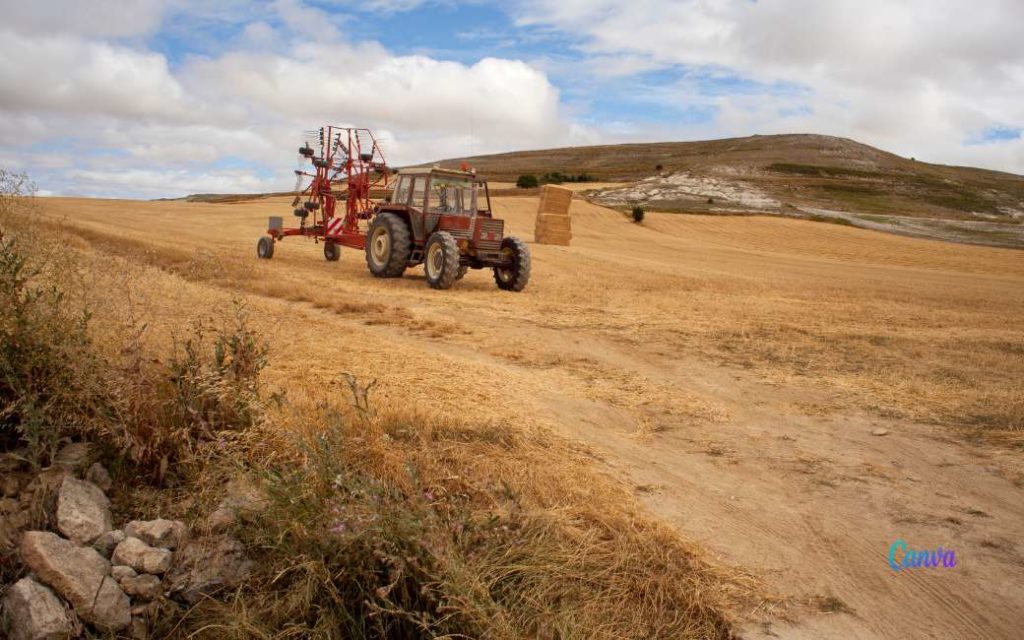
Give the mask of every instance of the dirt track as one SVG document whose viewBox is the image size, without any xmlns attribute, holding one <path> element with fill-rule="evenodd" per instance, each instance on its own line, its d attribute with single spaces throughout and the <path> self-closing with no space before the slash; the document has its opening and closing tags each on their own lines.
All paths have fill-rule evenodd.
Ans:
<svg viewBox="0 0 1024 640">
<path fill-rule="evenodd" d="M 499 292 L 487 272 L 472 272 L 449 292 L 428 289 L 418 269 L 399 280 L 375 280 L 367 274 L 362 255 L 344 251 L 340 264 L 325 263 L 315 245 L 287 240 L 270 263 L 255 264 L 254 246 L 266 216 L 288 210 L 279 202 L 214 205 L 52 199 L 46 211 L 67 217 L 99 249 L 107 237 L 168 254 L 133 258 L 159 264 L 175 262 L 174 251 L 190 254 L 193 284 L 163 282 L 153 293 L 169 327 L 197 312 L 197 295 L 221 302 L 232 294 L 218 273 L 240 264 L 250 271 L 237 288 L 253 294 L 262 325 L 274 340 L 273 375 L 282 384 L 330 384 L 344 370 L 379 379 L 391 401 L 416 401 L 428 411 L 549 426 L 591 445 L 611 472 L 632 484 L 649 508 L 722 559 L 762 574 L 771 590 L 810 604 L 794 609 L 795 621 L 750 626 L 748 636 L 826 638 L 1012 638 L 1024 622 L 1024 550 L 1018 536 L 1024 521 L 1019 455 L 989 444 L 968 444 L 948 425 L 923 423 L 938 383 L 903 380 L 915 357 L 930 367 L 956 367 L 942 346 L 951 333 L 982 344 L 1007 345 L 1010 360 L 979 360 L 976 368 L 1015 378 L 1023 358 L 1024 267 L 1020 252 L 943 244 L 812 222 L 763 218 L 724 218 L 651 214 L 642 228 L 603 208 L 574 202 L 572 248 L 534 246 L 532 285 L 520 296 Z M 893 572 L 887 565 L 888 546 L 900 537 L 916 548 L 955 548 L 957 568 Z M 514 233 L 532 241 L 534 198 L 506 198 L 495 203 Z M 831 358 L 854 358 L 870 355 L 860 368 Z"/>
</svg>

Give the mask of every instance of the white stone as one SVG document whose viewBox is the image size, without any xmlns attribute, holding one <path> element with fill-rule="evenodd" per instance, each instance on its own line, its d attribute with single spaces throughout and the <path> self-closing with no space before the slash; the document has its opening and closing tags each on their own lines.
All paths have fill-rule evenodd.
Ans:
<svg viewBox="0 0 1024 640">
<path fill-rule="evenodd" d="M 112 521 L 109 505 L 109 501 L 101 489 L 92 483 L 79 480 L 71 476 L 67 476 L 63 479 L 58 493 L 56 517 L 58 530 L 71 540 L 82 545 L 90 544 L 101 535 L 112 529 Z"/>
<path fill-rule="evenodd" d="M 10 640 L 63 640 L 77 635 L 77 626 L 65 606 L 50 589 L 26 576 L 14 584 L 8 589 L 3 603 L 3 607 Z"/>
<path fill-rule="evenodd" d="M 138 538 L 151 546 L 167 549 L 174 549 L 179 546 L 186 533 L 186 528 L 183 522 L 163 519 L 157 519 L 150 521 L 132 521 L 124 529 L 126 536 Z"/>
<path fill-rule="evenodd" d="M 90 547 L 81 547 L 50 532 L 32 531 L 23 534 L 20 549 L 23 562 L 45 583 L 70 602 L 79 616 L 104 631 L 117 631 L 128 626 L 131 621 L 129 600 L 115 580 L 110 577 L 110 563 Z"/>
<path fill-rule="evenodd" d="M 112 486 L 112 480 L 106 468 L 98 462 L 91 465 L 84 475 L 84 479 L 95 484 L 105 492 L 109 491 Z"/>
<path fill-rule="evenodd" d="M 161 580 L 157 576 L 149 574 L 141 574 L 139 575 L 125 578 L 120 581 L 121 586 L 129 596 L 140 598 L 144 600 L 153 600 L 159 597 L 162 593 Z"/>
<path fill-rule="evenodd" d="M 103 557 L 109 559 L 117 545 L 125 539 L 125 533 L 120 530 L 111 530 L 99 536 L 92 544 L 93 548 L 97 550 Z"/>
<path fill-rule="evenodd" d="M 136 571 L 129 566 L 125 565 L 114 565 L 111 569 L 111 576 L 119 582 L 125 579 L 134 577 L 138 575 Z"/>
<path fill-rule="evenodd" d="M 166 549 L 152 547 L 141 540 L 133 537 L 126 537 L 115 549 L 112 556 L 112 562 L 117 565 L 127 565 L 141 573 L 162 574 L 170 568 L 172 560 L 172 552 Z"/>
</svg>

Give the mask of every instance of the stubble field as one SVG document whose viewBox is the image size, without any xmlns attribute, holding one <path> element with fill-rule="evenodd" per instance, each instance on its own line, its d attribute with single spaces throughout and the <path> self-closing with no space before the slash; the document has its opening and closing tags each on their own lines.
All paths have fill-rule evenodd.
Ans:
<svg viewBox="0 0 1024 640">
<path fill-rule="evenodd" d="M 380 403 L 477 423 L 501 422 L 562 435 L 588 450 L 591 468 L 718 562 L 750 572 L 784 603 L 784 615 L 748 610 L 736 612 L 750 638 L 780 632 L 786 637 L 1013 637 L 1024 618 L 1024 551 L 1017 536 L 1024 521 L 1024 385 L 1024 253 L 927 241 L 820 223 L 764 217 L 687 216 L 651 213 L 640 227 L 617 212 L 574 201 L 572 247 L 533 245 L 533 277 L 524 293 L 498 291 L 489 272 L 472 271 L 450 291 L 432 291 L 417 268 L 398 280 L 373 279 L 360 252 L 343 250 L 340 263 L 326 263 L 316 245 L 292 238 L 278 245 L 273 261 L 256 262 L 254 247 L 268 216 L 289 211 L 286 198 L 224 204 L 51 199 L 38 203 L 47 220 L 63 220 L 70 244 L 84 253 L 101 322 L 120 323 L 125 295 L 151 321 L 150 340 L 169 342 L 191 322 L 243 298 L 271 348 L 270 382 L 298 400 L 343 387 L 342 372 L 377 381 Z M 956 571 L 892 572 L 886 561 L 889 545 L 899 537 L 917 548 L 954 547 L 961 562 Z M 515 234 L 531 243 L 536 197 L 496 198 L 495 211 Z"/>
</svg>

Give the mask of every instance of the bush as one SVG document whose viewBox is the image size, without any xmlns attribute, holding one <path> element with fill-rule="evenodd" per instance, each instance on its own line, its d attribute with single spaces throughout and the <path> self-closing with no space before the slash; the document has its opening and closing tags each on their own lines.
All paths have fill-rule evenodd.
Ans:
<svg viewBox="0 0 1024 640">
<path fill-rule="evenodd" d="M 642 223 L 644 219 L 645 215 L 645 209 L 641 206 L 638 205 L 633 207 L 631 215 L 634 222 L 638 224 Z"/>
<path fill-rule="evenodd" d="M 540 185 L 538 178 L 534 175 L 520 175 L 517 180 L 516 185 L 519 188 L 527 189 L 532 188 L 536 188 Z"/>
<path fill-rule="evenodd" d="M 115 351 L 102 351 L 93 339 L 89 305 L 68 295 L 81 290 L 75 252 L 68 250 L 58 228 L 42 232 L 37 224 L 24 224 L 25 212 L 31 213 L 31 182 L 23 175 L 0 171 L 0 451 L 24 448 L 32 464 L 44 466 L 64 439 L 89 439 L 132 466 L 139 476 L 162 480 L 172 464 L 187 462 L 205 443 L 222 441 L 228 434 L 253 427 L 263 419 L 264 404 L 258 380 L 267 360 L 267 346 L 251 329 L 245 309 L 237 304 L 233 322 L 209 332 L 198 324 L 176 347 L 170 357 L 156 358 L 143 347 L 144 324 L 133 320 L 118 332 Z"/>
<path fill-rule="evenodd" d="M 20 250 L 15 239 L 0 231 L 0 314 L 0 431 L 3 449 L 15 449 L 20 439 L 27 447 L 30 460 L 37 465 L 45 463 L 62 438 L 85 427 L 84 423 L 94 417 L 99 393 L 94 384 L 98 362 L 91 352 L 87 329 L 89 313 L 70 310 L 59 287 L 36 282 L 41 268 L 32 266 Z"/>
<path fill-rule="evenodd" d="M 0 170 L 0 450 L 26 446 L 29 459 L 35 465 L 45 464 L 62 439 L 82 430 L 94 421 L 99 409 L 99 391 L 95 376 L 99 364 L 92 351 L 88 333 L 89 313 L 68 301 L 61 282 L 71 271 L 61 261 L 62 253 L 41 251 L 25 252 L 26 245 L 37 245 L 32 226 L 15 234 L 13 224 L 21 214 L 31 209 L 34 187 L 26 175 Z"/>
<path fill-rule="evenodd" d="M 190 461 L 207 443 L 222 445 L 235 434 L 260 424 L 264 415 L 265 401 L 261 393 L 260 376 L 267 363 L 267 344 L 252 330 L 245 306 L 236 303 L 234 322 L 209 331 L 200 324 L 194 326 L 187 337 L 176 345 L 175 350 L 166 363 L 152 363 L 141 343 L 144 327 L 131 329 L 123 351 L 125 359 L 106 373 L 105 380 L 113 415 L 103 435 L 143 473 L 162 481 L 171 468 Z"/>
</svg>

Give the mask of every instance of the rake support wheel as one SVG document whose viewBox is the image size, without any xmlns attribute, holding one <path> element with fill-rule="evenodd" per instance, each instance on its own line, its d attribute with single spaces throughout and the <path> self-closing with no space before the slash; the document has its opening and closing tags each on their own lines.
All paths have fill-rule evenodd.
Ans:
<svg viewBox="0 0 1024 640">
<path fill-rule="evenodd" d="M 270 259 L 273 257 L 274 249 L 274 241 L 272 237 L 268 236 L 263 236 L 258 240 L 257 247 L 257 257 L 260 259 Z"/>
<path fill-rule="evenodd" d="M 330 262 L 338 261 L 340 257 L 340 247 L 334 242 L 330 240 L 326 240 L 324 243 L 323 251 L 325 259 Z"/>
</svg>

